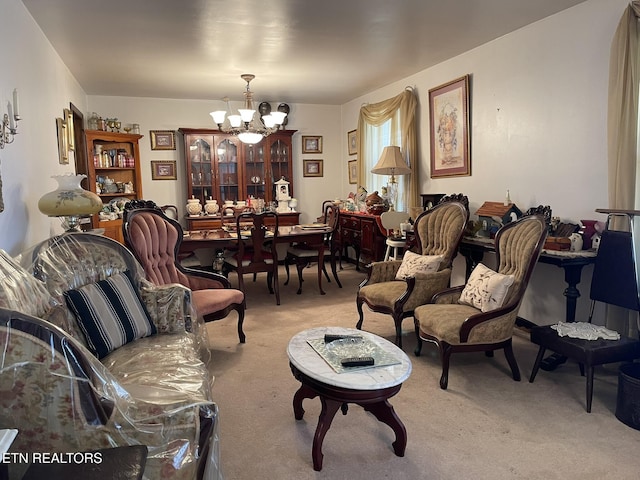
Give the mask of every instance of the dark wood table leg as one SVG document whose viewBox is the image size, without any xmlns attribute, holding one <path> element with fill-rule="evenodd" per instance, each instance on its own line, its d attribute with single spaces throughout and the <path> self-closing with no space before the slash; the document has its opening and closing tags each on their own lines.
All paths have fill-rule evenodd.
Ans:
<svg viewBox="0 0 640 480">
<path fill-rule="evenodd" d="M 342 285 L 339 279 L 337 272 L 337 267 L 335 255 L 336 252 L 332 250 L 331 252 L 331 256 L 330 260 L 331 264 L 331 268 L 333 276 L 339 288 L 342 288 Z"/>
<path fill-rule="evenodd" d="M 565 322 L 574 322 L 576 313 L 577 299 L 581 296 L 577 286 L 581 279 L 581 273 L 584 265 L 564 265 L 565 281 L 568 285 L 563 294 L 566 299 L 566 309 Z M 567 361 L 566 357 L 556 353 L 553 353 L 540 362 L 540 368 L 545 371 L 553 371 L 559 366 Z"/>
<path fill-rule="evenodd" d="M 382 402 L 371 404 L 363 404 L 362 406 L 365 410 L 370 412 L 381 422 L 386 424 L 392 428 L 396 436 L 396 440 L 392 444 L 395 454 L 400 457 L 404 456 L 407 440 L 406 428 L 387 399 Z"/>
<path fill-rule="evenodd" d="M 330 427 L 333 419 L 338 410 L 342 408 L 343 402 L 333 400 L 320 396 L 322 407 L 313 441 L 312 454 L 313 463 L 315 471 L 321 471 L 323 459 L 322 448 L 322 444 L 327 431 Z"/>
<path fill-rule="evenodd" d="M 293 399 L 293 403 L 294 415 L 296 420 L 302 420 L 304 414 L 304 410 L 302 406 L 302 401 L 305 399 L 312 399 L 318 396 L 318 394 L 316 391 L 304 384 L 303 383 L 299 389 L 296 392 Z"/>
<path fill-rule="evenodd" d="M 323 268 L 324 262 L 324 244 L 320 244 L 317 246 L 318 250 L 318 273 L 317 271 L 318 279 L 318 284 L 321 296 L 327 293 L 323 290 L 322 285 Z"/>
</svg>

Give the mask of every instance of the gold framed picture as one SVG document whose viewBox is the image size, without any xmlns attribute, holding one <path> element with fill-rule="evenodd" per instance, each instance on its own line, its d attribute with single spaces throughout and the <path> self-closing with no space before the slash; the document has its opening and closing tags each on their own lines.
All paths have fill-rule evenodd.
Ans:
<svg viewBox="0 0 640 480">
<path fill-rule="evenodd" d="M 319 159 L 303 159 L 303 177 L 323 177 L 323 160 Z"/>
<path fill-rule="evenodd" d="M 175 137 L 175 132 L 171 130 L 150 130 L 150 134 L 151 150 L 176 150 Z"/>
<path fill-rule="evenodd" d="M 309 153 L 322 153 L 322 136 L 302 136 L 302 154 Z"/>
<path fill-rule="evenodd" d="M 69 164 L 69 145 L 68 141 L 69 137 L 67 125 L 66 121 L 61 118 L 56 118 L 57 135 L 58 145 L 59 164 Z"/>
<path fill-rule="evenodd" d="M 353 130 L 348 132 L 347 137 L 348 135 L 348 154 L 350 155 L 354 155 L 358 153 L 357 150 L 358 145 L 357 144 L 357 130 Z"/>
<path fill-rule="evenodd" d="M 176 161 L 151 161 L 152 176 L 152 180 L 177 180 L 176 165 Z"/>
<path fill-rule="evenodd" d="M 353 159 L 348 161 L 348 174 L 349 184 L 356 184 L 357 182 L 357 173 L 358 175 L 357 168 L 357 159 Z"/>
<path fill-rule="evenodd" d="M 430 142 L 431 164 L 430 178 L 460 176 L 471 176 L 469 130 L 470 123 L 469 112 L 469 74 L 429 90 Z"/>
</svg>

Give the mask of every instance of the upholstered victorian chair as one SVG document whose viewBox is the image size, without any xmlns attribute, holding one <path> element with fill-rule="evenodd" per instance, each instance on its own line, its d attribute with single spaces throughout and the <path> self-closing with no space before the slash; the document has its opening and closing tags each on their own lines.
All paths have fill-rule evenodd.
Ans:
<svg viewBox="0 0 640 480">
<path fill-rule="evenodd" d="M 167 217 L 153 201 L 135 200 L 127 203 L 124 214 L 123 229 L 125 243 L 143 267 L 147 279 L 157 285 L 176 283 L 182 284 L 192 290 L 192 299 L 198 312 L 206 322 L 222 319 L 235 310 L 238 314 L 238 335 L 241 343 L 245 343 L 245 335 L 242 328 L 245 312 L 245 300 L 243 292 L 232 288 L 227 278 L 220 274 L 187 268 L 181 265 L 177 258 L 183 235 L 182 227 L 177 221 Z"/>
<path fill-rule="evenodd" d="M 518 311 L 528 283 L 541 251 L 547 235 L 547 225 L 542 215 L 530 215 L 505 225 L 496 233 L 495 242 L 497 272 L 491 270 L 482 264 L 477 265 L 466 284 L 445 290 L 435 295 L 431 304 L 421 306 L 415 309 L 414 316 L 415 330 L 418 342 L 415 352 L 416 356 L 420 355 L 423 340 L 434 343 L 438 346 L 442 365 L 440 387 L 446 390 L 448 383 L 448 374 L 451 353 L 458 352 L 485 351 L 491 357 L 494 350 L 503 349 L 514 380 L 520 381 L 520 373 L 512 348 L 512 334 Z"/>
<path fill-rule="evenodd" d="M 458 194 L 444 197 L 437 206 L 422 213 L 416 220 L 414 226 L 414 234 L 416 238 L 416 253 L 407 251 L 402 260 L 371 263 L 368 276 L 360 285 L 356 300 L 359 317 L 356 327 L 361 330 L 364 318 L 363 303 L 373 311 L 392 315 L 396 331 L 396 344 L 402 349 L 402 322 L 404 318 L 412 316 L 416 307 L 429 303 L 433 295 L 449 286 L 452 262 L 455 257 L 469 217 L 467 196 Z"/>
</svg>

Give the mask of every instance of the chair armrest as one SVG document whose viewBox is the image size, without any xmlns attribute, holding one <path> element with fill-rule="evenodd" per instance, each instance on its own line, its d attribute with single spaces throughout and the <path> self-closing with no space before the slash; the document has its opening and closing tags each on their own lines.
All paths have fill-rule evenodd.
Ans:
<svg viewBox="0 0 640 480">
<path fill-rule="evenodd" d="M 460 340 L 463 344 L 467 342 L 473 328 L 483 323 L 500 319 L 505 317 L 512 316 L 514 324 L 517 315 L 517 311 L 519 306 L 519 302 L 514 302 L 506 306 L 487 312 L 475 314 L 467 318 L 463 323 L 460 329 Z"/>
<path fill-rule="evenodd" d="M 401 265 L 402 261 L 385 261 L 381 262 L 374 262 L 368 265 L 369 270 L 367 278 L 360 284 L 360 288 L 366 285 L 396 280 L 395 279 L 396 274 Z"/>
<path fill-rule="evenodd" d="M 186 331 L 192 331 L 192 320 L 193 316 L 191 296 L 191 290 L 180 284 L 170 284 L 158 286 L 144 280 L 141 286 L 140 293 L 142 300 L 146 307 L 157 329 L 158 333 L 177 333 Z"/>
<path fill-rule="evenodd" d="M 411 299 L 408 305 L 409 310 L 412 310 L 418 306 L 431 303 L 433 296 L 439 292 L 447 288 L 449 284 L 451 273 L 451 269 L 445 269 L 434 273 L 419 273 L 414 276 L 407 279 L 408 288 L 407 291 L 407 297 Z"/>
<path fill-rule="evenodd" d="M 464 288 L 464 284 L 459 286 L 453 287 L 441 291 L 435 294 L 432 299 L 432 303 L 443 304 L 453 304 L 458 303 L 459 298 Z"/>
<path fill-rule="evenodd" d="M 185 267 L 181 267 L 181 271 L 188 276 L 192 291 L 193 290 L 213 289 L 220 288 L 232 288 L 229 280 L 223 275 L 213 272 L 204 271 Z"/>
</svg>

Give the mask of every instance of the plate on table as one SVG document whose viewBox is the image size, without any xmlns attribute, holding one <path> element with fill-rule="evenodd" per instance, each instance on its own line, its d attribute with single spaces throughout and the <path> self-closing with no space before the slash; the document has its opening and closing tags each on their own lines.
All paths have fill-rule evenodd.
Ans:
<svg viewBox="0 0 640 480">
<path fill-rule="evenodd" d="M 328 225 L 324 223 L 313 223 L 311 224 L 302 224 L 301 223 L 300 228 L 305 229 L 324 229 L 328 227 Z"/>
</svg>

